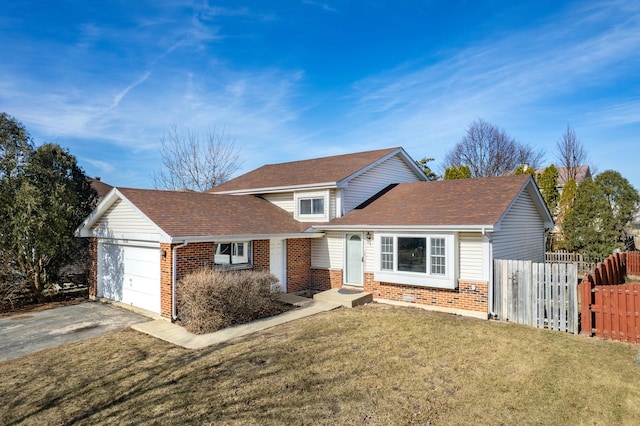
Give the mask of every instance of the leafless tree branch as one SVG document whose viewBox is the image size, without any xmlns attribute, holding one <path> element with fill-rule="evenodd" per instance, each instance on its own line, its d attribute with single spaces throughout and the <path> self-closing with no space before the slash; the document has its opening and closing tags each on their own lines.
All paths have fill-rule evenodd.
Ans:
<svg viewBox="0 0 640 426">
<path fill-rule="evenodd" d="M 222 130 L 209 129 L 206 138 L 201 138 L 198 132 L 189 130 L 181 133 L 174 124 L 167 134 L 161 138 L 162 169 L 152 174 L 155 189 L 205 191 L 224 182 L 235 172 L 239 169 L 239 155 L 235 145 L 235 141 Z"/>
<path fill-rule="evenodd" d="M 526 163 L 531 167 L 538 168 L 545 153 L 541 150 L 536 150 L 529 146 L 518 142 L 512 138 L 502 129 L 479 118 L 467 127 L 467 134 L 445 156 L 444 162 L 446 167 L 465 165 L 470 167 L 472 178 L 498 176 L 511 173 L 519 166 Z"/>
<path fill-rule="evenodd" d="M 576 180 L 576 178 L 581 166 L 586 164 L 588 160 L 588 154 L 581 141 L 577 139 L 575 131 L 568 124 L 566 130 L 566 131 L 556 145 L 558 152 L 558 166 L 565 169 L 560 171 L 565 182 L 572 179 Z"/>
</svg>

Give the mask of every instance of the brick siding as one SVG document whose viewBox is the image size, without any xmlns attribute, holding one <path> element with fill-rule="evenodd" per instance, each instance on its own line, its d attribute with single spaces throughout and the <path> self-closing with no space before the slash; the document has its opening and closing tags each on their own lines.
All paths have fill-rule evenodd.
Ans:
<svg viewBox="0 0 640 426">
<path fill-rule="evenodd" d="M 92 300 L 97 297 L 98 258 L 98 239 L 94 237 L 95 238 L 90 238 L 89 245 L 89 262 L 88 273 L 87 277 L 89 288 L 89 296 Z"/>
<path fill-rule="evenodd" d="M 295 292 L 309 289 L 311 282 L 311 239 L 288 239 L 286 251 L 287 263 L 286 269 L 287 271 L 287 293 Z"/>
<path fill-rule="evenodd" d="M 460 281 L 458 288 L 453 290 L 388 283 L 375 281 L 372 273 L 365 273 L 365 291 L 371 292 L 374 298 L 403 302 L 407 302 L 444 308 L 486 313 L 488 310 L 488 284 Z"/>
<path fill-rule="evenodd" d="M 328 269 L 311 269 L 311 290 L 323 291 L 328 290 L 334 288 L 341 288 L 343 285 L 343 275 L 342 270 Z"/>
<path fill-rule="evenodd" d="M 269 240 L 257 240 L 253 242 L 253 265 L 252 269 L 255 271 L 263 271 L 270 272 L 270 244 Z"/>
</svg>

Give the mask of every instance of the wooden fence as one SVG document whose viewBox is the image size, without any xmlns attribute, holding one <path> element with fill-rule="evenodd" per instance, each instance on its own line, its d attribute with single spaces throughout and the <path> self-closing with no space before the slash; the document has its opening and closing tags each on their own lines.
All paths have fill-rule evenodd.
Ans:
<svg viewBox="0 0 640 426">
<path fill-rule="evenodd" d="M 540 328 L 545 328 L 577 334 L 579 329 L 578 318 L 577 283 L 577 266 L 573 264 L 564 264 L 558 263 L 550 264 L 511 260 L 494 260 L 494 310 L 499 320 L 514 322 Z"/>
<path fill-rule="evenodd" d="M 585 277 L 580 285 L 581 303 L 581 333 L 602 338 L 632 343 L 640 343 L 640 284 L 624 284 L 628 275 L 640 275 L 640 252 L 615 253 L 598 265 L 593 272 Z"/>
<path fill-rule="evenodd" d="M 578 276 L 583 277 L 592 272 L 595 268 L 603 259 L 592 259 L 582 254 L 563 251 L 556 252 L 545 252 L 545 259 L 546 263 L 576 263 L 578 270 Z"/>
</svg>

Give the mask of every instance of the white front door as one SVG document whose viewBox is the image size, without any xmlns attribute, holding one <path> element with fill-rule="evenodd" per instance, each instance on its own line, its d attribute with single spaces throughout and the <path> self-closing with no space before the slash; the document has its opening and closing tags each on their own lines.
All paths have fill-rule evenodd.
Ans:
<svg viewBox="0 0 640 426">
<path fill-rule="evenodd" d="M 270 272 L 279 280 L 282 293 L 286 293 L 286 240 L 278 239 L 270 239 Z"/>
<path fill-rule="evenodd" d="M 363 286 L 363 247 L 362 234 L 346 234 L 346 259 L 345 266 L 346 270 L 345 279 L 345 284 L 357 286 Z"/>
</svg>

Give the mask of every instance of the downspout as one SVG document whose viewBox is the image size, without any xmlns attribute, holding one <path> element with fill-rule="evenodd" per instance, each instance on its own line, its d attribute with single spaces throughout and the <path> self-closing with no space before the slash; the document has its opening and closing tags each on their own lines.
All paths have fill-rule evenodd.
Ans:
<svg viewBox="0 0 640 426">
<path fill-rule="evenodd" d="M 176 287 L 177 273 L 176 269 L 177 265 L 177 249 L 187 246 L 190 242 L 184 241 L 182 244 L 174 246 L 172 250 L 172 319 L 174 322 L 177 318 L 176 291 Z"/>
<path fill-rule="evenodd" d="M 488 295 L 488 313 L 491 318 L 495 318 L 497 315 L 494 311 L 494 276 L 493 253 L 493 249 L 492 240 L 487 233 L 485 227 L 482 230 L 482 235 L 488 239 L 489 243 L 489 272 Z"/>
</svg>

